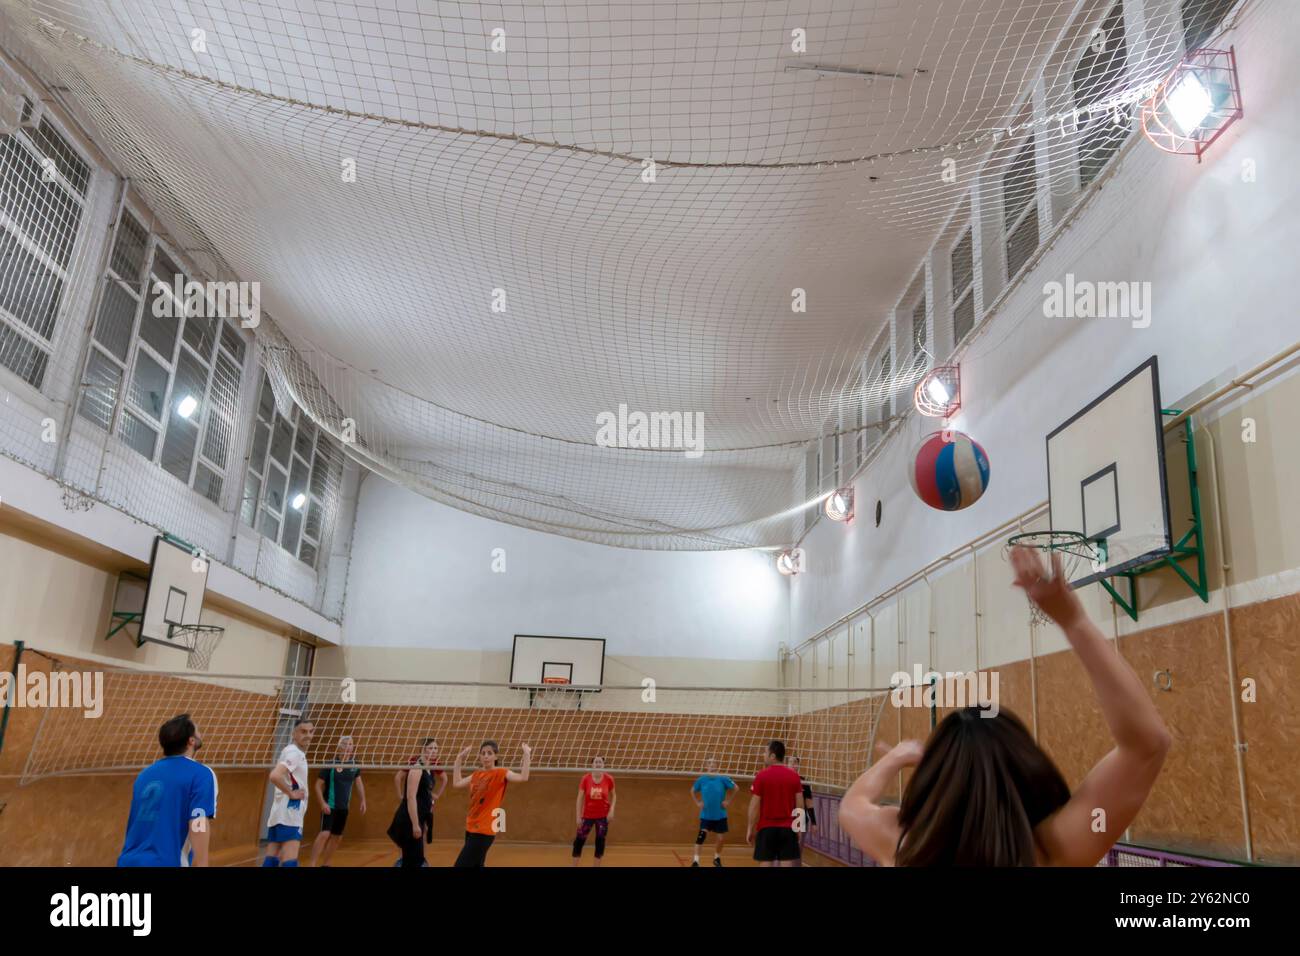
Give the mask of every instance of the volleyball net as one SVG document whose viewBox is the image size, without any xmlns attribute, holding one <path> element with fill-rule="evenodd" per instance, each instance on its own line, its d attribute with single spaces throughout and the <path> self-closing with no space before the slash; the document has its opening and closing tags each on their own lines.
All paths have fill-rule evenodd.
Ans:
<svg viewBox="0 0 1300 956">
<path fill-rule="evenodd" d="M 783 740 L 789 758 L 798 756 L 805 781 L 823 788 L 843 789 L 868 766 L 888 689 L 784 689 L 641 686 L 563 687 L 480 683 L 365 680 L 331 677 L 279 678 L 105 670 L 98 717 L 68 706 L 46 709 L 21 779 L 25 783 L 48 776 L 135 772 L 159 758 L 158 729 L 168 718 L 187 712 L 195 721 L 204 744 L 198 758 L 215 769 L 269 770 L 299 718 L 312 721 L 315 731 L 307 752 L 312 765 L 334 760 L 341 737 L 351 737 L 358 765 L 377 769 L 406 767 L 428 737 L 439 742 L 441 766 L 450 767 L 457 752 L 493 739 L 499 746 L 503 765 L 518 768 L 524 743 L 531 745 L 533 772 L 585 771 L 599 755 L 611 771 L 650 775 L 696 775 L 711 757 L 720 773 L 746 778 L 759 771 L 769 741 Z"/>
</svg>

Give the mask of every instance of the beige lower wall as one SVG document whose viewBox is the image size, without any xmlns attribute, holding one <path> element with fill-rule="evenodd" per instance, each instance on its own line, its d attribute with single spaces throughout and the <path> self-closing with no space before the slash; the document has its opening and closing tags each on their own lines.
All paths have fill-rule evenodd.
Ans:
<svg viewBox="0 0 1300 956">
<path fill-rule="evenodd" d="M 0 525 L 0 622 L 0 643 L 21 642 L 46 654 L 152 670 L 187 671 L 187 656 L 181 651 L 149 643 L 139 648 L 125 630 L 106 640 L 118 576 L 117 570 L 97 562 L 97 556 L 46 541 L 24 529 Z M 225 635 L 213 655 L 209 672 L 257 675 L 281 675 L 286 659 L 288 625 L 279 631 L 208 604 L 200 622 L 225 627 Z"/>
</svg>

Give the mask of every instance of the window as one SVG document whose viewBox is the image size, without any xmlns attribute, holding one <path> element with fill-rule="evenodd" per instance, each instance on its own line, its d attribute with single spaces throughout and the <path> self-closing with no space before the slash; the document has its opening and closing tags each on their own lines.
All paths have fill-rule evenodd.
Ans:
<svg viewBox="0 0 1300 956">
<path fill-rule="evenodd" d="M 342 451 L 332 438 L 319 430 L 296 406 L 287 418 L 277 408 L 269 377 L 263 372 L 241 506 L 241 520 L 313 568 L 317 567 L 324 531 L 335 510 L 342 471 Z"/>
<path fill-rule="evenodd" d="M 1006 258 L 1008 282 L 1015 275 L 1038 247 L 1039 237 L 1036 192 L 1035 157 L 1035 137 L 1029 136 L 1003 176 L 1003 192 Z"/>
<path fill-rule="evenodd" d="M 881 425 L 881 434 L 882 436 L 889 420 L 890 408 L 890 397 L 892 389 L 892 366 L 890 349 L 886 347 L 880 358 L 878 383 L 879 399 L 878 421 Z"/>
<path fill-rule="evenodd" d="M 954 344 L 959 343 L 974 326 L 974 290 L 973 235 L 969 226 L 963 235 L 954 246 L 950 254 L 952 285 Z"/>
<path fill-rule="evenodd" d="M 224 319 L 189 315 L 173 293 L 178 276 L 182 285 L 189 278 L 157 238 L 126 208 L 122 209 L 103 282 L 78 407 L 79 416 L 102 429 L 116 432 L 125 444 L 219 506 L 231 462 L 231 447 L 246 346 L 238 331 Z"/>
<path fill-rule="evenodd" d="M 923 291 L 920 298 L 912 310 L 911 321 L 911 348 L 914 366 L 919 364 L 926 350 L 926 311 L 927 303 L 925 294 Z"/>
<path fill-rule="evenodd" d="M 1080 184 L 1086 186 L 1095 180 L 1132 131 L 1132 104 L 1105 109 L 1098 108 L 1124 89 L 1126 77 L 1126 43 L 1123 14 L 1123 4 L 1121 0 L 1114 4 L 1099 28 L 1091 34 L 1074 72 L 1072 83 L 1075 108 L 1081 111 L 1079 118 L 1078 148 Z"/>
<path fill-rule="evenodd" d="M 1188 53 L 1203 46 L 1214 38 L 1226 16 L 1235 5 L 1238 0 L 1183 0 L 1181 8 L 1185 49 Z"/>
<path fill-rule="evenodd" d="M 863 373 L 859 372 L 853 383 L 851 393 L 855 398 L 853 405 L 852 425 L 854 429 L 853 446 L 855 450 L 854 472 L 861 467 L 871 443 L 868 439 L 866 426 L 866 382 Z"/>
<path fill-rule="evenodd" d="M 50 361 L 61 303 L 84 210 L 91 168 L 44 116 L 35 126 L 28 125 L 0 138 L 0 250 L 0 364 L 37 389 L 42 387 Z M 24 98 L 23 123 L 30 123 L 34 112 L 31 102 Z"/>
<path fill-rule="evenodd" d="M 820 492 L 820 464 L 819 443 L 814 441 L 809 447 L 805 455 L 805 501 L 812 501 Z"/>
</svg>

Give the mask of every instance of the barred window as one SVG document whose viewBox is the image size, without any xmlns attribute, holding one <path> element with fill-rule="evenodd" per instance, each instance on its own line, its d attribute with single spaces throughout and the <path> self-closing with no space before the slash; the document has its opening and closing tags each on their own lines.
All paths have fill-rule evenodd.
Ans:
<svg viewBox="0 0 1300 956">
<path fill-rule="evenodd" d="M 1075 108 L 1079 111 L 1078 160 L 1081 185 L 1086 186 L 1095 180 L 1132 132 L 1133 104 L 1117 105 L 1111 100 L 1125 88 L 1127 57 L 1122 0 L 1117 0 L 1098 28 L 1087 39 L 1074 72 L 1072 83 Z"/>
<path fill-rule="evenodd" d="M 1035 152 L 1035 137 L 1029 136 L 1003 176 L 1003 194 L 1007 275 L 1008 281 L 1017 273 L 1038 247 L 1039 235 L 1036 193 Z"/>
<path fill-rule="evenodd" d="M 92 168 L 44 116 L 35 126 L 25 124 L 12 134 L 0 137 L 0 364 L 37 389 L 42 388 L 50 362 L 57 323 L 85 204 Z M 35 108 L 24 98 L 23 121 L 29 124 Z"/>
<path fill-rule="evenodd" d="M 338 502 L 343 460 L 342 449 L 295 406 L 288 418 L 278 411 L 269 378 L 263 371 L 241 507 L 242 521 L 313 568 L 317 567 L 325 532 L 334 516 Z"/>
<path fill-rule="evenodd" d="M 1235 6 L 1237 0 L 1183 0 L 1181 7 L 1185 48 L 1188 53 L 1202 47 L 1214 37 L 1230 10 Z"/>
<path fill-rule="evenodd" d="M 164 244 L 123 207 L 103 280 L 77 409 L 81 418 L 118 435 L 124 443 L 219 506 L 233 460 L 231 447 L 246 345 L 236 328 L 223 318 L 194 314 L 206 309 L 186 309 L 184 285 L 189 279 Z M 181 299 L 176 297 L 177 282 L 181 288 Z"/>
<path fill-rule="evenodd" d="M 950 254 L 952 289 L 954 343 L 959 343 L 973 327 L 975 318 L 974 297 L 973 235 L 969 226 L 954 246 Z"/>
</svg>

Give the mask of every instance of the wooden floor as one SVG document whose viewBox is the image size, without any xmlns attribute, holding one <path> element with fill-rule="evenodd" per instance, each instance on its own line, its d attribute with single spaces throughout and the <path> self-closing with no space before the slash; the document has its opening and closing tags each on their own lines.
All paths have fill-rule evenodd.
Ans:
<svg viewBox="0 0 1300 956">
<path fill-rule="evenodd" d="M 615 867 L 689 867 L 692 861 L 691 846 L 675 847 L 659 845 L 617 845 L 610 843 L 601 865 Z M 571 866 L 571 849 L 570 845 L 513 843 L 502 842 L 491 848 L 488 857 L 488 866 L 532 867 Z M 334 855 L 332 865 L 340 867 L 392 867 L 400 855 L 388 840 L 350 840 L 345 837 Z M 262 860 L 259 848 L 251 844 L 214 853 L 213 866 L 258 866 Z M 461 841 L 435 840 L 425 851 L 431 867 L 451 866 L 460 850 Z M 723 847 L 723 867 L 758 866 L 752 859 L 752 847 L 739 844 Z M 804 851 L 804 866 L 833 865 L 815 853 Z M 701 867 L 711 867 L 713 851 L 707 847 L 700 850 Z M 303 845 L 299 865 L 310 866 L 310 845 Z M 592 866 L 592 851 L 590 843 L 584 851 L 582 866 Z"/>
</svg>

